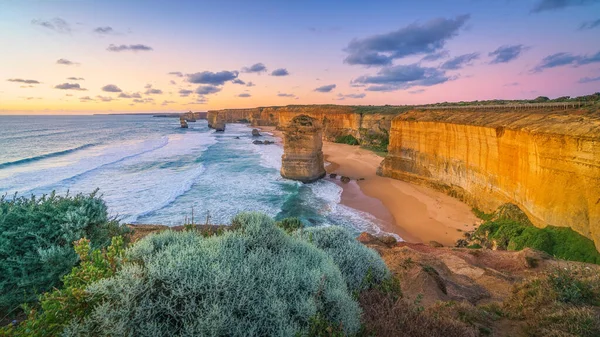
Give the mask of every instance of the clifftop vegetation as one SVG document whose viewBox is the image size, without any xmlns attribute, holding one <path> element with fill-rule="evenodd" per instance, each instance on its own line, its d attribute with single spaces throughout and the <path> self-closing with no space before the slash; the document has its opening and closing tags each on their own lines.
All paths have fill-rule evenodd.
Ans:
<svg viewBox="0 0 600 337">
<path fill-rule="evenodd" d="M 161 226 L 145 226 L 140 230 L 147 235 L 140 239 L 134 229 L 135 243 L 127 244 L 129 234 L 117 225 L 96 243 L 85 238 L 74 239 L 72 251 L 76 256 L 70 269 L 52 288 L 40 294 L 38 302 L 27 301 L 23 308 L 26 319 L 0 327 L 0 336 L 123 336 L 127 335 L 292 336 L 542 336 L 598 336 L 600 332 L 600 276 L 598 269 L 576 264 L 565 267 L 557 261 L 530 250 L 523 253 L 498 252 L 478 249 L 448 249 L 401 243 L 363 233 L 357 242 L 345 229 L 337 227 L 304 228 L 299 219 L 284 219 L 278 222 L 260 213 L 242 213 L 233 219 L 231 226 L 186 225 L 175 231 Z M 15 201 L 3 200 L 2 209 L 13 211 L 0 213 L 0 220 L 5 222 L 16 209 L 41 215 L 40 207 L 52 213 L 52 218 L 36 217 L 41 225 L 30 228 L 30 233 L 45 231 L 45 221 L 68 218 L 77 204 L 79 211 L 98 209 L 99 228 L 106 228 L 102 199 L 92 196 L 58 197 Z M 517 221 L 522 218 L 505 211 L 501 217 Z M 14 256 L 7 256 L 6 261 L 15 261 Z M 83 233 L 93 236 L 94 230 Z M 148 234 L 153 229 L 161 232 Z"/>
</svg>

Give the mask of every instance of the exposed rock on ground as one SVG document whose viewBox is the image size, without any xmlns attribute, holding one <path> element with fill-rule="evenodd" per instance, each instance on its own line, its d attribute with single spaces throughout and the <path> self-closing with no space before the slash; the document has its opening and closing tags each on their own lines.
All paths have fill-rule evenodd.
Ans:
<svg viewBox="0 0 600 337">
<path fill-rule="evenodd" d="M 322 128 L 319 122 L 314 118 L 304 115 L 294 117 L 289 124 L 283 129 L 284 151 L 282 158 L 281 173 L 282 177 L 307 183 L 313 182 L 324 177 L 326 173 L 325 171 L 322 148 Z"/>
<path fill-rule="evenodd" d="M 252 132 L 252 136 L 257 137 L 262 135 L 260 134 L 258 129 L 253 129 Z"/>
</svg>

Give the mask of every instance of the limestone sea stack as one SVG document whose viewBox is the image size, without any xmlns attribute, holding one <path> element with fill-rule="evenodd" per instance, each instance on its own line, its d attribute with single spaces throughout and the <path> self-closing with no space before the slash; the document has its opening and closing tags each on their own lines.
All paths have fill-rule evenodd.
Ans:
<svg viewBox="0 0 600 337">
<path fill-rule="evenodd" d="M 284 151 L 282 158 L 281 173 L 282 177 L 307 183 L 313 182 L 324 177 L 326 173 L 324 166 L 322 147 L 322 125 L 315 119 L 306 115 L 298 115 L 291 120 L 288 126 L 283 128 Z"/>
<path fill-rule="evenodd" d="M 188 124 L 184 117 L 182 115 L 180 118 L 180 122 L 181 128 L 188 128 Z"/>
</svg>

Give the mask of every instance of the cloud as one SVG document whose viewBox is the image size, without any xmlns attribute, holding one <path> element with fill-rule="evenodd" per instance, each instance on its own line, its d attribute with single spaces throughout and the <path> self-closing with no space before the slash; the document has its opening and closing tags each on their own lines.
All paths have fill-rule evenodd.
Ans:
<svg viewBox="0 0 600 337">
<path fill-rule="evenodd" d="M 252 82 L 247 82 L 246 85 L 248 87 L 252 87 L 256 85 Z"/>
<path fill-rule="evenodd" d="M 242 93 L 237 96 L 243 98 L 251 97 L 251 94 L 247 93 Z"/>
<path fill-rule="evenodd" d="M 599 0 L 539 0 L 531 10 L 532 13 L 537 13 L 545 11 L 563 9 L 569 7 L 582 6 L 595 4 L 600 2 Z"/>
<path fill-rule="evenodd" d="M 181 98 L 182 97 L 186 97 L 193 93 L 193 91 L 191 90 L 182 89 L 178 92 Z"/>
<path fill-rule="evenodd" d="M 73 62 L 69 60 L 65 59 L 61 59 L 63 58 L 60 59 L 56 61 L 57 64 L 66 65 L 76 65 L 80 63 Z"/>
<path fill-rule="evenodd" d="M 505 87 L 518 86 L 521 84 L 518 82 L 511 82 L 513 83 L 509 83 L 502 85 Z"/>
<path fill-rule="evenodd" d="M 423 67 L 417 64 L 410 65 L 401 65 L 382 68 L 375 76 L 361 76 L 354 80 L 353 83 L 358 83 L 372 85 L 365 90 L 372 91 L 391 91 L 410 88 L 416 86 L 431 86 L 443 83 L 449 81 L 450 79 L 443 70 L 429 67 Z"/>
<path fill-rule="evenodd" d="M 585 83 L 598 82 L 600 81 L 600 77 L 591 78 L 589 77 L 584 77 L 579 80 L 578 83 L 585 84 Z"/>
<path fill-rule="evenodd" d="M 115 34 L 116 32 L 112 27 L 108 26 L 103 26 L 105 27 L 98 27 L 93 30 L 93 32 L 102 35 L 108 35 Z"/>
<path fill-rule="evenodd" d="M 170 80 L 170 84 L 173 85 L 177 85 L 177 82 L 173 81 L 175 80 Z"/>
<path fill-rule="evenodd" d="M 154 99 L 152 98 L 145 98 L 143 99 L 134 99 L 133 102 L 138 103 L 154 103 Z"/>
<path fill-rule="evenodd" d="M 107 92 L 111 92 L 115 93 L 118 92 L 122 92 L 122 90 L 118 87 L 116 85 L 110 84 L 102 87 L 101 90 Z"/>
<path fill-rule="evenodd" d="M 209 85 L 205 86 L 199 86 L 194 92 L 200 95 L 207 95 L 217 93 L 221 91 L 221 89 L 216 86 L 212 85 Z"/>
<path fill-rule="evenodd" d="M 599 52 L 590 56 L 588 55 L 574 55 L 570 53 L 563 52 L 550 55 L 544 58 L 536 67 L 531 70 L 532 73 L 538 73 L 546 69 L 558 67 L 567 65 L 578 66 L 596 63 L 600 62 L 600 50 Z"/>
<path fill-rule="evenodd" d="M 230 81 L 236 79 L 239 73 L 236 71 L 222 71 L 214 73 L 215 72 L 203 71 L 205 72 L 200 72 L 186 75 L 188 82 L 196 84 L 207 84 L 215 86 L 216 85 L 223 85 L 226 81 Z"/>
<path fill-rule="evenodd" d="M 151 47 L 146 45 L 140 44 L 122 45 L 118 45 L 110 44 L 107 48 L 108 51 L 114 52 L 131 51 L 135 52 L 142 51 L 151 51 L 154 49 Z"/>
<path fill-rule="evenodd" d="M 416 89 L 418 90 L 408 91 L 409 94 L 418 94 L 422 93 L 426 91 L 425 89 Z"/>
<path fill-rule="evenodd" d="M 69 77 L 66 79 L 76 81 L 82 80 L 86 80 L 84 78 L 78 77 Z"/>
<path fill-rule="evenodd" d="M 163 94 L 163 91 L 159 89 L 148 88 L 145 92 L 144 94 L 148 95 L 155 94 Z"/>
<path fill-rule="evenodd" d="M 282 93 L 278 93 L 277 96 L 280 97 L 286 97 L 293 98 L 297 96 L 294 94 Z"/>
<path fill-rule="evenodd" d="M 420 60 L 423 62 L 431 62 L 439 60 L 445 58 L 449 57 L 449 52 L 446 50 L 445 50 L 427 55 Z"/>
<path fill-rule="evenodd" d="M 245 85 L 247 84 L 243 81 L 239 79 L 235 79 L 231 82 L 235 84 Z"/>
<path fill-rule="evenodd" d="M 113 97 L 109 97 L 97 95 L 96 98 L 98 98 L 100 101 L 105 102 L 109 102 L 115 99 L 111 98 Z"/>
<path fill-rule="evenodd" d="M 341 94 L 336 95 L 342 99 L 338 99 L 340 100 L 342 100 L 345 98 L 349 98 L 360 99 L 365 97 L 367 95 L 364 93 L 360 93 L 358 94 L 345 94 L 347 95 Z"/>
<path fill-rule="evenodd" d="M 183 77 L 184 75 L 180 72 L 169 72 L 168 75 L 173 75 L 179 77 Z"/>
<path fill-rule="evenodd" d="M 249 67 L 244 67 L 242 68 L 242 72 L 247 73 L 260 73 L 265 72 L 267 71 L 266 66 L 262 63 L 256 63 Z"/>
<path fill-rule="evenodd" d="M 489 53 L 488 56 L 493 57 L 493 60 L 489 63 L 493 64 L 506 63 L 516 59 L 525 51 L 530 48 L 520 44 L 518 45 L 505 45 L 498 48 L 494 51 Z"/>
<path fill-rule="evenodd" d="M 326 85 L 318 87 L 319 88 L 314 89 L 314 91 L 324 93 L 330 92 L 337 87 L 336 86 L 335 84 L 329 84 L 331 85 Z"/>
<path fill-rule="evenodd" d="M 57 89 L 68 90 L 78 90 L 83 91 L 88 89 L 83 88 L 82 89 L 78 83 L 64 83 L 62 84 L 57 85 L 53 88 Z"/>
<path fill-rule="evenodd" d="M 591 56 L 581 56 L 579 60 L 578 61 L 578 65 L 585 65 L 600 62 L 600 51 L 595 54 Z"/>
<path fill-rule="evenodd" d="M 174 101 L 165 100 L 160 104 L 164 106 L 170 104 L 177 103 Z"/>
<path fill-rule="evenodd" d="M 141 94 L 139 93 L 135 93 L 129 94 L 122 92 L 121 92 L 118 97 L 121 98 L 141 98 Z"/>
<path fill-rule="evenodd" d="M 272 70 L 271 76 L 288 76 L 289 74 L 289 72 L 284 68 L 280 68 L 273 71 Z"/>
<path fill-rule="evenodd" d="M 40 26 L 54 31 L 59 33 L 68 34 L 72 31 L 71 30 L 70 25 L 63 19 L 59 18 L 55 18 L 48 21 L 45 21 L 37 19 L 32 20 L 31 23 L 34 25 Z"/>
<path fill-rule="evenodd" d="M 36 80 L 25 79 L 15 78 L 11 78 L 13 79 L 9 79 L 6 81 L 13 82 L 29 84 L 40 84 L 40 82 Z"/>
<path fill-rule="evenodd" d="M 95 100 L 88 96 L 84 96 L 79 98 L 81 102 L 92 101 L 93 101 Z"/>
<path fill-rule="evenodd" d="M 596 19 L 598 20 L 588 21 L 584 22 L 580 25 L 579 30 L 583 30 L 592 29 L 599 27 L 600 27 L 600 19 Z"/>
<path fill-rule="evenodd" d="M 431 20 L 423 24 L 414 23 L 398 30 L 384 34 L 376 35 L 362 39 L 353 39 L 348 45 L 345 51 L 349 54 L 343 62 L 353 65 L 380 66 L 390 65 L 394 59 L 398 59 L 413 55 L 424 54 L 431 54 L 442 49 L 447 41 L 457 35 L 460 28 L 464 26 L 470 15 L 462 15 L 452 19 L 439 18 Z"/>
<path fill-rule="evenodd" d="M 462 68 L 468 65 L 471 65 L 471 62 L 479 58 L 480 57 L 480 53 L 469 53 L 471 54 L 466 54 L 455 57 L 445 62 L 441 65 L 441 69 L 448 70 L 457 70 Z"/>
</svg>

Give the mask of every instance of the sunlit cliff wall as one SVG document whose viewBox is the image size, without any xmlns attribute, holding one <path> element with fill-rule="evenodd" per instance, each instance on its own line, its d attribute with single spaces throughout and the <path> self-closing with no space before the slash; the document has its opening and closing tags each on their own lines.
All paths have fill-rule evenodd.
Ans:
<svg viewBox="0 0 600 337">
<path fill-rule="evenodd" d="M 553 225 L 570 227 L 581 234 L 595 240 L 596 248 L 600 248 L 600 119 L 573 114 L 530 112 L 500 112 L 438 111 L 426 110 L 409 112 L 398 116 L 393 120 L 390 135 L 389 153 L 381 165 L 379 173 L 385 176 L 425 184 L 444 191 L 461 199 L 474 206 L 486 211 L 492 211 L 502 203 L 511 202 L 521 207 L 537 226 Z"/>
<path fill-rule="evenodd" d="M 374 112 L 362 113 L 352 106 L 324 105 L 311 105 L 306 106 L 262 107 L 262 108 L 217 110 L 208 112 L 208 121 L 209 125 L 215 124 L 218 118 L 222 118 L 229 123 L 243 120 L 247 120 L 254 126 L 275 126 L 279 128 L 286 127 L 295 116 L 306 115 L 316 119 L 320 122 L 323 128 L 323 139 L 333 141 L 340 136 L 351 135 L 360 140 L 363 145 L 373 145 L 374 142 L 387 141 L 392 119 L 395 115 L 388 113 L 380 113 Z"/>
</svg>

